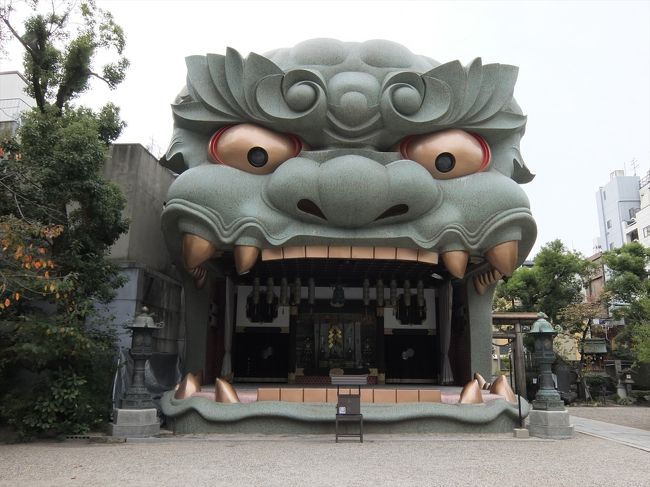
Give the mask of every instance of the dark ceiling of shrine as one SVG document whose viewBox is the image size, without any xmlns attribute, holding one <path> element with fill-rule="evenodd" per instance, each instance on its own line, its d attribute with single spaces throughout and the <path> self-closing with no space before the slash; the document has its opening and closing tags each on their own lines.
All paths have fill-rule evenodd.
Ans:
<svg viewBox="0 0 650 487">
<path fill-rule="evenodd" d="M 405 279 L 411 280 L 411 286 L 415 287 L 418 280 L 423 280 L 425 287 L 435 287 L 443 281 L 439 277 L 447 278 L 448 274 L 444 266 L 427 264 L 411 261 L 383 260 L 339 259 L 283 259 L 285 260 L 259 261 L 249 274 L 238 277 L 237 282 L 241 284 L 250 284 L 256 276 L 263 282 L 270 276 L 277 282 L 282 278 L 287 278 L 289 282 L 297 278 L 301 279 L 302 285 L 306 285 L 309 278 L 314 278 L 316 286 L 330 286 L 336 284 L 351 287 L 361 287 L 363 280 L 368 277 L 371 286 L 375 286 L 377 279 L 382 279 L 385 286 L 389 286 L 390 280 L 395 279 L 401 285 Z M 436 273 L 438 277 L 431 275 Z"/>
</svg>

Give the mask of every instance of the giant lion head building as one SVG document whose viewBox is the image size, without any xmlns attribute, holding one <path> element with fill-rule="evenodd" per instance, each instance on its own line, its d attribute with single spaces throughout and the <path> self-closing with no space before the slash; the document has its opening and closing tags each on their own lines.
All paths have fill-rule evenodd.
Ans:
<svg viewBox="0 0 650 487">
<path fill-rule="evenodd" d="M 187 81 L 173 103 L 174 133 L 162 164 L 180 175 L 170 188 L 161 219 L 167 247 L 185 276 L 185 370 L 203 371 L 206 382 L 222 375 L 236 382 L 289 382 L 317 384 L 327 380 L 332 370 L 368 374 L 372 382 L 463 384 L 476 372 L 491 375 L 491 303 L 496 282 L 520 265 L 535 242 L 536 227 L 521 185 L 533 179 L 519 151 L 526 120 L 513 95 L 518 68 L 502 64 L 438 62 L 386 40 L 352 43 L 317 38 L 289 48 L 243 57 L 236 51 L 187 57 Z"/>
</svg>

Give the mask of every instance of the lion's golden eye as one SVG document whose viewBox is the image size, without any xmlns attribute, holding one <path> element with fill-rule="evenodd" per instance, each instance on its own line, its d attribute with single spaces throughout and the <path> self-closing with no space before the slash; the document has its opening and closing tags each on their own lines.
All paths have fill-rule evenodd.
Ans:
<svg viewBox="0 0 650 487">
<path fill-rule="evenodd" d="M 298 155 L 302 149 L 302 145 L 299 139 L 293 135 L 277 133 L 268 129 L 251 124 L 241 124 L 233 126 L 228 126 L 221 129 L 214 134 L 209 143 L 209 154 L 214 162 L 227 165 L 254 174 L 270 174 L 281 164 L 287 160 Z"/>
<path fill-rule="evenodd" d="M 490 164 L 491 154 L 489 146 L 481 136 L 456 129 L 431 134 L 407 137 L 400 146 L 400 151 L 403 156 L 419 163 L 429 170 L 432 176 L 437 179 L 450 179 L 468 175 L 485 170 Z"/>
</svg>

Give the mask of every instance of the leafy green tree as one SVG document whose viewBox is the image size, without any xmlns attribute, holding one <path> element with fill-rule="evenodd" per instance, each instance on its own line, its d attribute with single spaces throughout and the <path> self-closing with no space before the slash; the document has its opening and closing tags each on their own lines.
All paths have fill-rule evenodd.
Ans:
<svg viewBox="0 0 650 487">
<path fill-rule="evenodd" d="M 631 242 L 619 248 L 608 251 L 603 254 L 603 261 L 610 272 L 606 281 L 605 290 L 611 296 L 610 300 L 625 303 L 634 303 L 639 299 L 650 295 L 650 282 L 649 278 L 650 258 L 650 250 L 637 242 Z"/>
<path fill-rule="evenodd" d="M 108 249 L 128 227 L 128 222 L 121 217 L 125 202 L 118 187 L 103 178 L 102 171 L 109 143 L 119 136 L 124 124 L 119 118 L 119 109 L 109 102 L 97 112 L 70 104 L 78 95 L 89 89 L 91 78 L 100 78 L 114 88 L 123 78 L 128 62 L 122 55 L 125 43 L 124 34 L 109 13 L 97 8 L 93 1 L 66 2 L 58 11 L 40 12 L 38 2 L 33 2 L 33 14 L 24 22 L 24 33 L 20 34 L 11 22 L 12 5 L 5 6 L 0 12 L 0 19 L 25 49 L 24 68 L 30 82 L 28 91 L 36 100 L 37 108 L 25 115 L 16 138 L 3 141 L 4 148 L 15 155 L 3 163 L 0 181 L 0 211 L 33 224 L 46 226 L 61 225 L 64 230 L 54 243 L 52 252 L 61 272 L 75 282 L 66 307 L 73 309 L 81 321 L 92 308 L 92 300 L 109 301 L 113 289 L 120 284 L 117 268 L 106 259 Z M 100 76 L 92 65 L 101 51 L 102 57 L 112 53 L 119 58 L 102 66 Z"/>
<path fill-rule="evenodd" d="M 122 28 L 116 24 L 110 12 L 97 8 L 94 0 L 77 1 L 68 1 L 57 7 L 52 3 L 49 11 L 41 11 L 38 0 L 28 2 L 34 13 L 25 21 L 22 35 L 11 22 L 11 15 L 15 9 L 11 1 L 0 7 L 0 19 L 5 25 L 10 34 L 21 43 L 25 51 L 24 64 L 25 75 L 30 81 L 28 92 L 35 100 L 39 109 L 44 113 L 50 106 L 54 107 L 54 113 L 62 114 L 67 103 L 89 89 L 91 79 L 96 78 L 106 83 L 110 88 L 114 88 L 123 81 L 129 62 L 123 55 L 125 44 L 125 37 Z M 112 60 L 96 69 L 94 65 L 100 51 L 104 55 L 112 55 Z M 0 38 L 0 42 L 7 39 Z"/>
<path fill-rule="evenodd" d="M 645 322 L 639 324 L 636 326 L 632 335 L 632 348 L 638 361 L 645 363 L 650 363 L 650 322 Z"/>
<path fill-rule="evenodd" d="M 555 240 L 543 246 L 534 259 L 532 267 L 519 267 L 507 281 L 498 283 L 495 303 L 500 303 L 502 310 L 506 302 L 505 309 L 527 311 L 541 311 L 545 313 L 554 321 L 558 318 L 559 311 L 571 304 L 580 302 L 582 298 L 582 291 L 594 271 L 594 264 L 577 252 L 568 250 L 560 240 Z"/>
<path fill-rule="evenodd" d="M 0 24 L 3 32 L 14 36 L 25 49 L 24 71 L 29 81 L 28 91 L 36 101 L 36 107 L 25 115 L 16 136 L 0 138 L 0 144 L 6 157 L 0 168 L 0 209 L 2 237 L 19 252 L 2 254 L 0 273 L 13 278 L 3 292 L 11 302 L 0 313 L 0 416 L 24 435 L 46 432 L 79 433 L 107 416 L 110 406 L 110 386 L 113 352 L 113 333 L 88 326 L 98 302 L 108 302 L 121 282 L 117 267 L 107 259 L 109 248 L 129 226 L 122 216 L 125 201 L 117 186 L 106 181 L 102 175 L 109 144 L 118 137 L 123 127 L 118 108 L 109 103 L 97 111 L 73 105 L 74 99 L 91 88 L 92 79 L 99 79 L 113 89 L 122 81 L 128 62 L 122 55 L 125 42 L 124 34 L 109 13 L 97 8 L 93 1 L 70 1 L 59 4 L 48 4 L 49 11 L 42 11 L 38 1 L 27 2 L 32 11 L 19 32 L 10 19 L 15 7 L 9 2 L 0 9 Z M 46 252 L 50 282 L 44 283 L 40 297 L 34 284 L 45 277 L 39 252 L 40 247 Z M 112 56 L 112 60 L 98 69 L 94 65 L 99 58 L 106 59 Z M 45 300 L 50 300 L 55 312 L 43 312 Z M 43 235 L 42 230 L 57 229 L 57 235 Z M 34 257 L 40 262 L 38 273 L 33 273 Z"/>
<path fill-rule="evenodd" d="M 558 314 L 564 334 L 573 337 L 578 337 L 578 344 L 581 356 L 580 362 L 584 363 L 586 358 L 584 352 L 584 344 L 590 331 L 591 331 L 594 319 L 599 318 L 603 313 L 602 303 L 598 302 L 574 302 L 561 309 Z"/>
<path fill-rule="evenodd" d="M 42 227 L 22 221 L 10 215 L 1 215 L 0 220 L 0 309 L 6 317 L 10 312 L 14 314 L 24 312 L 23 304 L 31 299 L 51 295 L 58 297 L 65 292 L 66 283 L 65 276 L 56 276 L 56 266 L 51 257 L 51 246 L 50 242 L 62 232 L 62 226 Z"/>
<path fill-rule="evenodd" d="M 650 362 L 650 250 L 637 242 L 633 242 L 604 253 L 603 260 L 608 270 L 608 278 L 605 285 L 605 289 L 608 302 L 613 308 L 614 315 L 625 320 L 626 326 L 623 332 L 617 336 L 617 342 L 630 348 L 635 355 L 637 360 L 643 362 Z"/>
</svg>

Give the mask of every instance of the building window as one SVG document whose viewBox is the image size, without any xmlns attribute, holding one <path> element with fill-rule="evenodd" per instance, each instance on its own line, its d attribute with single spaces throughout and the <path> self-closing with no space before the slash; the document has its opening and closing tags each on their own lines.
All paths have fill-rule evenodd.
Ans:
<svg viewBox="0 0 650 487">
<path fill-rule="evenodd" d="M 611 229 L 612 227 L 612 225 L 611 220 L 607 220 L 606 224 L 607 228 L 607 229 Z"/>
<path fill-rule="evenodd" d="M 649 225 L 643 228 L 643 236 L 645 237 L 649 237 L 650 235 L 650 225 Z"/>
<path fill-rule="evenodd" d="M 603 189 L 602 195 L 603 193 L 603 200 L 606 200 L 606 193 Z"/>
<path fill-rule="evenodd" d="M 629 211 L 629 215 L 630 219 L 634 219 L 636 215 L 637 211 L 638 213 L 639 208 L 630 208 Z"/>
</svg>

